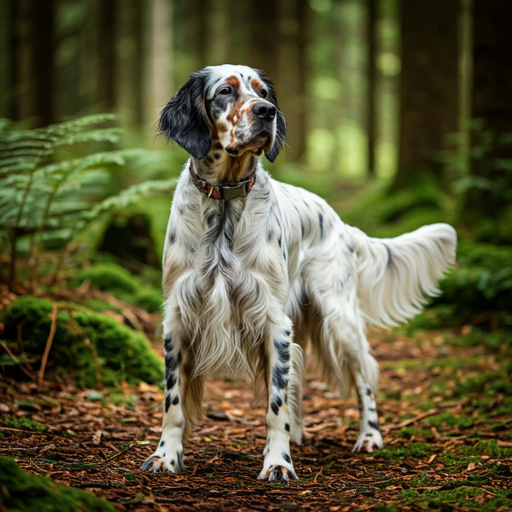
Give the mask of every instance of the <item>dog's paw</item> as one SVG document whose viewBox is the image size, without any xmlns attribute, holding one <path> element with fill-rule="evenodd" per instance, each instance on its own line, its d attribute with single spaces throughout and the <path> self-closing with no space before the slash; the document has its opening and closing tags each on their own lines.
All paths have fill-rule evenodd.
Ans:
<svg viewBox="0 0 512 512">
<path fill-rule="evenodd" d="M 172 453 L 156 452 L 145 461 L 140 468 L 141 471 L 145 471 L 157 473 L 166 472 L 177 473 L 182 472 L 185 468 L 183 457 L 183 450 L 179 450 Z"/>
<path fill-rule="evenodd" d="M 288 465 L 271 465 L 268 469 L 264 468 L 257 479 L 262 480 L 267 480 L 272 483 L 287 482 L 291 480 L 296 480 L 298 478 L 293 468 Z"/>
<path fill-rule="evenodd" d="M 369 432 L 361 432 L 355 445 L 352 452 L 360 452 L 366 443 L 366 450 L 370 453 L 376 448 L 381 449 L 383 446 L 383 442 L 381 434 L 378 430 L 372 428 Z"/>
</svg>

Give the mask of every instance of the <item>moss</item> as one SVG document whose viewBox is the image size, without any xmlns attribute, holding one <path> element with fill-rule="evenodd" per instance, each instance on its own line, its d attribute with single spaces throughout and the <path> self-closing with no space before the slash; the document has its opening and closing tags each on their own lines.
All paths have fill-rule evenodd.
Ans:
<svg viewBox="0 0 512 512">
<path fill-rule="evenodd" d="M 135 276 L 122 267 L 110 262 L 105 263 L 101 263 L 80 271 L 71 278 L 68 283 L 71 288 L 76 288 L 85 282 L 88 281 L 92 287 L 102 291 L 107 292 L 115 297 L 128 303 L 139 307 L 151 313 L 160 312 L 163 301 L 163 298 L 158 283 L 158 287 L 151 286 L 147 284 L 149 277 L 147 272 L 141 276 Z M 102 311 L 107 310 L 120 311 L 107 303 L 99 300 L 89 300 L 85 303 L 92 309 Z M 151 274 L 151 280 L 155 276 Z"/>
<path fill-rule="evenodd" d="M 46 425 L 39 423 L 29 418 L 25 417 L 18 418 L 12 417 L 5 417 L 1 420 L 6 426 L 28 430 L 43 432 L 48 428 Z"/>
<path fill-rule="evenodd" d="M 406 502 L 424 510 L 436 509 L 443 510 L 452 510 L 455 506 L 457 509 L 484 510 L 509 510 L 512 505 L 512 493 L 494 488 L 491 495 L 487 489 L 475 486 L 466 485 L 462 485 L 451 489 L 429 489 L 422 492 L 413 489 L 403 490 L 399 497 Z"/>
<path fill-rule="evenodd" d="M 32 475 L 23 471 L 12 459 L 0 458 L 0 499 L 7 512 L 115 512 L 115 508 L 109 503 L 96 497 L 88 492 L 52 482 L 49 478 Z"/>
<path fill-rule="evenodd" d="M 116 384 L 122 379 L 132 382 L 145 381 L 149 383 L 158 383 L 162 380 L 163 370 L 161 361 L 151 348 L 149 343 L 143 334 L 132 330 L 108 316 L 71 303 L 59 303 L 56 324 L 56 331 L 49 358 L 50 362 L 74 374 L 78 374 L 86 386 L 96 385 L 96 372 L 99 370 L 103 384 Z M 51 325 L 51 314 L 54 304 L 44 299 L 33 297 L 21 297 L 9 308 L 5 315 L 5 334 L 8 339 L 17 339 L 17 326 L 21 325 L 23 349 L 27 353 L 42 356 Z"/>
<path fill-rule="evenodd" d="M 450 413 L 444 413 L 436 415 L 430 417 L 425 420 L 427 424 L 437 427 L 440 427 L 444 424 L 454 427 L 454 426 L 465 427 L 463 428 L 469 427 L 473 424 L 474 420 L 472 417 L 464 416 L 455 416 Z"/>
<path fill-rule="evenodd" d="M 160 291 L 158 290 L 147 288 L 149 289 L 143 289 L 139 291 L 135 294 L 134 300 L 134 304 L 150 313 L 160 312 L 162 307 L 163 301 L 163 297 Z"/>
<path fill-rule="evenodd" d="M 127 270 L 113 263 L 103 263 L 98 265 L 81 270 L 74 275 L 69 281 L 69 285 L 73 288 L 78 287 L 86 281 L 90 282 L 92 286 L 102 291 L 111 292 L 124 292 L 130 294 L 136 293 L 138 286 L 138 282 Z"/>
<path fill-rule="evenodd" d="M 424 443 L 415 443 L 403 448 L 389 448 L 381 450 L 378 454 L 389 460 L 398 461 L 402 461 L 407 458 L 424 458 L 429 456 L 432 452 L 432 446 L 428 444 Z"/>
</svg>

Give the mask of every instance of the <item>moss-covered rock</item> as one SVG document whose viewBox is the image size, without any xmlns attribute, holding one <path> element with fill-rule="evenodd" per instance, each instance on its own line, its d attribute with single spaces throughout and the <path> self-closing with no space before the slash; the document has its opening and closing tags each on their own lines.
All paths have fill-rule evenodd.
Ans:
<svg viewBox="0 0 512 512">
<path fill-rule="evenodd" d="M 7 512 L 115 512 L 115 508 L 108 502 L 100 499 L 85 491 L 52 482 L 48 477 L 40 477 L 24 472 L 12 459 L 1 457 L 0 462 L 0 502 Z"/>
<path fill-rule="evenodd" d="M 111 292 L 122 292 L 130 294 L 134 294 L 138 288 L 138 282 L 127 270 L 113 263 L 103 263 L 78 271 L 69 281 L 69 285 L 73 288 L 80 286 L 84 281 L 89 281 L 92 286 L 102 291 Z"/>
<path fill-rule="evenodd" d="M 55 334 L 49 357 L 49 363 L 59 367 L 59 372 L 67 371 L 80 377 L 87 386 L 96 385 L 98 372 L 103 384 L 114 384 L 125 378 L 129 382 L 144 381 L 150 383 L 160 383 L 163 373 L 162 363 L 143 334 L 132 330 L 108 316 L 71 303 L 58 303 L 58 309 Z M 50 332 L 53 303 L 45 299 L 27 296 L 20 298 L 10 306 L 5 315 L 5 335 L 8 339 L 17 340 L 18 326 L 21 326 L 22 344 L 23 352 L 38 356 L 42 356 Z"/>
<path fill-rule="evenodd" d="M 93 288 L 106 292 L 128 303 L 139 307 L 151 313 L 160 312 L 163 299 L 160 289 L 144 283 L 144 277 L 135 276 L 122 267 L 111 262 L 105 262 L 79 271 L 71 277 L 68 283 L 71 288 L 77 288 L 87 280 Z M 112 307 L 107 305 L 104 309 L 112 309 Z"/>
</svg>

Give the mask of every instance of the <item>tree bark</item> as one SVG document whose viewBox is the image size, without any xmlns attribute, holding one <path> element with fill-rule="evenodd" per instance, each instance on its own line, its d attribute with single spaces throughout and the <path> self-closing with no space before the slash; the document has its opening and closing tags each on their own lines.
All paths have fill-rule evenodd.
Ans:
<svg viewBox="0 0 512 512">
<path fill-rule="evenodd" d="M 98 12 L 98 38 L 97 42 L 98 64 L 98 77 L 97 81 L 98 93 L 98 98 L 101 110 L 106 111 L 111 111 L 115 109 L 116 105 L 117 54 L 116 7 L 116 0 L 98 0 L 97 4 Z"/>
<path fill-rule="evenodd" d="M 55 75 L 54 62 L 55 40 L 54 28 L 55 6 L 54 0 L 36 0 L 33 5 L 34 19 L 33 32 L 34 36 L 33 43 L 34 87 L 35 112 L 38 119 L 38 126 L 47 126 L 55 121 Z"/>
<path fill-rule="evenodd" d="M 500 141 L 503 135 L 512 133 L 512 68 L 510 64 L 512 56 L 512 2 L 497 0 L 475 0 L 473 7 L 473 73 L 472 118 L 481 122 L 481 129 L 492 131 L 492 138 L 485 154 L 477 158 L 473 156 L 470 165 L 470 171 L 473 176 L 483 178 L 490 181 L 490 189 L 470 188 L 466 194 L 463 207 L 466 220 L 471 218 L 477 223 L 483 215 L 496 219 L 510 203 L 510 199 L 506 195 L 512 188 L 512 172 L 502 167 L 499 162 L 512 161 L 512 143 Z M 482 145 L 482 132 L 475 131 L 472 136 L 472 146 Z"/>
<path fill-rule="evenodd" d="M 423 176 L 430 175 L 443 180 L 443 168 L 442 151 L 447 148 L 447 136 L 458 131 L 458 62 L 459 52 L 457 23 L 458 5 L 457 0 L 401 0 L 402 67 L 400 89 L 400 132 L 398 168 L 392 189 L 402 189 L 420 182 Z"/>
<path fill-rule="evenodd" d="M 368 143 L 367 148 L 368 156 L 367 169 L 369 177 L 374 177 L 376 173 L 375 164 L 375 154 L 377 138 L 377 127 L 376 104 L 377 84 L 376 51 L 377 53 L 376 42 L 377 2 L 377 0 L 367 0 L 367 133 Z"/>
</svg>

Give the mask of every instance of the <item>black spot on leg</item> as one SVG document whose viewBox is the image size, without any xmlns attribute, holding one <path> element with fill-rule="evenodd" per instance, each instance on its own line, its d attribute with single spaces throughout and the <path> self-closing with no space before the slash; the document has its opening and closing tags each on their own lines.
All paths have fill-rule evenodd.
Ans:
<svg viewBox="0 0 512 512">
<path fill-rule="evenodd" d="M 180 353 L 176 356 L 171 352 L 170 352 L 165 355 L 165 365 L 169 372 L 174 372 L 177 370 L 180 360 Z"/>
<path fill-rule="evenodd" d="M 290 336 L 291 332 L 289 330 L 285 330 L 284 333 L 286 336 Z"/>
<path fill-rule="evenodd" d="M 376 412 L 376 408 L 369 408 L 368 411 L 372 412 Z"/>
<path fill-rule="evenodd" d="M 276 402 L 272 402 L 271 404 L 271 408 L 275 415 L 277 416 L 279 412 L 279 407 Z"/>
<path fill-rule="evenodd" d="M 369 387 L 367 390 L 367 396 L 372 396 L 372 391 Z"/>
<path fill-rule="evenodd" d="M 173 334 L 169 333 L 165 335 L 164 340 L 164 348 L 166 352 L 172 352 L 173 348 L 172 341 L 172 335 Z"/>
<path fill-rule="evenodd" d="M 221 156 L 221 154 L 219 153 L 214 153 L 214 158 L 217 160 L 219 160 Z"/>
<path fill-rule="evenodd" d="M 283 458 L 287 463 L 291 463 L 291 459 L 290 455 L 284 452 L 282 454 Z"/>
<path fill-rule="evenodd" d="M 275 366 L 272 371 L 272 384 L 279 389 L 282 389 L 286 388 L 288 382 L 287 381 L 286 375 L 289 369 L 286 367 Z"/>
<path fill-rule="evenodd" d="M 176 233 L 173 231 L 172 230 L 169 234 L 168 239 L 171 244 L 173 244 L 176 240 Z"/>
<path fill-rule="evenodd" d="M 285 425 L 285 430 L 288 432 L 290 432 L 290 426 L 287 422 Z"/>
<path fill-rule="evenodd" d="M 290 360 L 290 350 L 289 352 L 290 343 L 287 341 L 279 341 L 275 340 L 274 345 L 278 354 L 279 359 L 283 362 L 286 363 Z"/>
<path fill-rule="evenodd" d="M 278 244 L 280 248 L 282 244 L 282 240 L 280 236 L 278 239 Z"/>
<path fill-rule="evenodd" d="M 373 421 L 369 420 L 371 421 L 368 421 L 368 425 L 372 428 L 378 431 L 380 431 L 380 430 L 379 426 L 377 422 Z"/>
<path fill-rule="evenodd" d="M 165 441 L 161 441 L 159 446 L 162 447 L 165 445 Z"/>
<path fill-rule="evenodd" d="M 320 234 L 320 240 L 324 239 L 323 238 L 323 215 L 321 214 L 319 214 L 319 218 Z"/>
<path fill-rule="evenodd" d="M 169 390 L 169 391 L 173 388 L 177 381 L 177 379 L 174 373 L 170 372 L 167 377 L 166 384 L 167 390 Z"/>
<path fill-rule="evenodd" d="M 171 403 L 171 399 L 170 395 L 167 395 L 165 399 L 165 412 L 167 413 L 169 409 Z"/>
<path fill-rule="evenodd" d="M 172 401 L 172 405 L 177 405 L 179 402 L 179 397 L 177 396 L 176 395 Z"/>
<path fill-rule="evenodd" d="M 373 433 L 369 433 L 365 435 L 367 436 L 365 437 L 372 437 L 373 435 Z"/>
<path fill-rule="evenodd" d="M 354 252 L 352 247 L 351 245 L 347 243 L 346 245 L 348 249 L 350 252 L 351 253 L 353 253 Z"/>
</svg>

